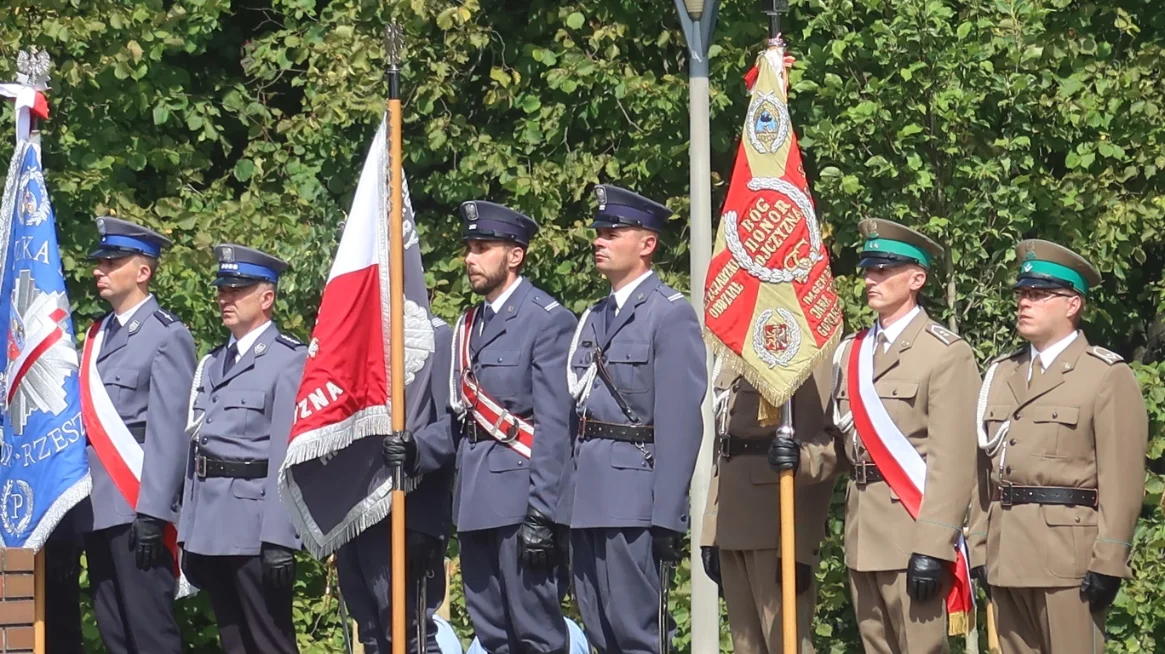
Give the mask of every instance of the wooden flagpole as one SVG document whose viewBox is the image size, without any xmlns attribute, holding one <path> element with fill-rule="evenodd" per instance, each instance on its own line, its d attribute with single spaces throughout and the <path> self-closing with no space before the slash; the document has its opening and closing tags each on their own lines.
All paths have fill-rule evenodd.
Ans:
<svg viewBox="0 0 1165 654">
<path fill-rule="evenodd" d="M 35 556 L 34 561 L 34 654 L 46 654 L 46 606 L 45 599 L 47 570 L 46 565 L 46 547 L 42 546 Z"/>
<path fill-rule="evenodd" d="M 403 195 L 401 149 L 402 127 L 399 85 L 399 68 L 403 44 L 403 32 L 397 25 L 389 24 L 385 33 L 388 90 L 387 111 L 389 119 L 388 141 L 389 161 L 388 181 L 390 196 L 389 227 L 390 307 L 391 426 L 394 434 L 400 434 L 405 430 L 404 317 L 404 290 Z M 394 471 L 394 483 L 391 495 L 392 621 L 392 654 L 405 654 L 408 637 L 406 615 L 405 493 L 403 489 L 404 474 L 399 465 Z"/>
</svg>

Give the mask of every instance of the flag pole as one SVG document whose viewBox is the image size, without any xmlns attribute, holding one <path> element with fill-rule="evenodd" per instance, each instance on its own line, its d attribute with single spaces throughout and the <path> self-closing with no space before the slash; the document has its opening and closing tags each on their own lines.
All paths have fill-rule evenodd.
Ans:
<svg viewBox="0 0 1165 654">
<path fill-rule="evenodd" d="M 790 470 L 780 471 L 779 479 L 780 557 L 781 573 L 783 654 L 798 654 L 797 618 L 798 614 L 796 586 L 795 489 L 794 472 Z M 762 0 L 762 6 L 769 19 L 769 34 L 768 47 L 785 48 L 781 36 L 781 14 L 788 10 L 788 0 Z M 793 403 L 791 398 L 784 405 L 781 414 L 781 424 L 777 431 L 778 436 L 790 439 L 796 437 L 793 422 Z"/>
<path fill-rule="evenodd" d="M 34 654 L 46 654 L 46 605 L 45 601 L 46 583 L 46 549 L 43 545 L 35 555 L 34 562 Z"/>
<path fill-rule="evenodd" d="M 390 317 L 391 419 L 394 435 L 405 431 L 404 364 L 404 250 L 403 237 L 401 137 L 402 129 L 399 83 L 399 69 L 403 44 L 403 33 L 399 26 L 390 23 L 385 29 L 386 73 L 388 85 L 387 111 L 389 118 L 389 161 L 388 182 L 390 195 L 389 214 Z M 392 654 L 405 654 L 407 644 L 405 538 L 405 493 L 403 489 L 403 470 L 399 465 L 393 470 L 394 482 L 391 494 L 392 633 Z"/>
<path fill-rule="evenodd" d="M 703 328 L 705 282 L 711 258 L 713 244 L 710 147 L 710 103 L 708 55 L 719 12 L 720 0 L 674 0 L 688 44 L 690 127 L 690 299 Z M 698 546 L 691 547 L 691 647 L 694 652 L 716 651 L 720 640 L 719 595 L 716 584 L 704 574 Z M 692 542 L 696 543 L 703 529 L 705 506 L 710 483 L 715 435 L 713 426 L 711 393 L 707 393 L 701 406 L 703 436 L 690 486 L 690 509 Z M 711 377 L 712 352 L 706 348 L 706 372 Z"/>
</svg>

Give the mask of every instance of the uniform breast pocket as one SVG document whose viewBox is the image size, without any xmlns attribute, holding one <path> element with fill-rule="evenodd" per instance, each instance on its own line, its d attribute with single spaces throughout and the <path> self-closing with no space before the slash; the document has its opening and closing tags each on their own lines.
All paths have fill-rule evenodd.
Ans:
<svg viewBox="0 0 1165 654">
<path fill-rule="evenodd" d="M 1036 426 L 1040 437 L 1034 448 L 1036 454 L 1052 458 L 1073 458 L 1094 451 L 1092 440 L 1077 432 L 1077 426 L 1079 418 L 1079 409 L 1075 407 L 1053 406 L 1034 406 L 1026 409 L 1031 420 Z"/>
<path fill-rule="evenodd" d="M 108 390 L 115 390 L 115 401 L 120 405 L 125 403 L 138 393 L 140 371 L 130 368 L 113 368 L 102 374 L 102 379 Z"/>
<path fill-rule="evenodd" d="M 635 393 L 645 392 L 651 388 L 650 344 L 644 343 L 611 344 L 604 356 L 613 380 L 620 392 Z"/>
<path fill-rule="evenodd" d="M 232 426 L 245 431 L 266 429 L 268 421 L 264 418 L 267 396 L 266 392 L 253 390 L 241 390 L 230 393 L 224 400 L 224 407 Z M 227 435 L 243 436 L 243 433 Z"/>
<path fill-rule="evenodd" d="M 477 364 L 478 378 L 490 396 L 498 399 L 513 397 L 521 392 L 521 384 L 518 378 L 518 368 L 521 356 L 521 350 L 491 349 L 487 352 L 481 352 L 478 357 Z"/>
<path fill-rule="evenodd" d="M 906 403 L 911 406 L 915 406 L 914 405 L 918 390 L 918 384 L 914 382 L 890 380 L 876 384 L 879 397 L 884 401 L 889 400 L 898 400 Z"/>
</svg>

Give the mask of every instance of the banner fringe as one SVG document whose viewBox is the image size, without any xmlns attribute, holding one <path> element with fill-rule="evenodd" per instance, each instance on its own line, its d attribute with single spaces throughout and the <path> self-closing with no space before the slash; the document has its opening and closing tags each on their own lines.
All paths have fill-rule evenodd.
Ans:
<svg viewBox="0 0 1165 654">
<path fill-rule="evenodd" d="M 324 558 L 368 528 L 384 519 L 391 511 L 391 493 L 393 486 L 392 477 L 360 503 L 355 505 L 338 525 L 325 534 L 311 515 L 298 484 L 294 482 L 293 466 L 315 460 L 344 449 L 361 439 L 372 436 L 384 436 L 392 432 L 391 419 L 387 406 L 374 406 L 354 414 L 343 421 L 299 435 L 290 444 L 279 474 L 280 498 L 287 507 L 290 520 L 301 537 L 304 546 L 315 558 Z M 404 487 L 406 494 L 415 489 L 423 477 L 406 477 Z"/>
<path fill-rule="evenodd" d="M 725 368 L 744 377 L 766 400 L 776 407 L 781 407 L 792 398 L 798 388 L 806 382 L 824 357 L 832 359 L 833 353 L 841 340 L 841 330 L 837 330 L 826 343 L 822 345 L 799 374 L 785 387 L 779 388 L 770 383 L 764 374 L 758 371 L 728 346 L 713 332 L 705 327 L 703 331 L 704 342 L 712 349 L 714 355 L 719 357 L 723 360 Z"/>
<path fill-rule="evenodd" d="M 35 552 L 40 550 L 61 520 L 78 503 L 90 495 L 92 485 L 92 481 L 89 471 L 84 476 L 75 482 L 54 501 L 42 518 L 37 527 L 33 530 L 25 541 L 24 548 L 31 549 Z"/>
<path fill-rule="evenodd" d="M 948 636 L 965 636 L 975 629 L 975 616 L 973 612 L 967 611 L 963 611 L 955 613 L 949 614 L 949 621 Z"/>
</svg>

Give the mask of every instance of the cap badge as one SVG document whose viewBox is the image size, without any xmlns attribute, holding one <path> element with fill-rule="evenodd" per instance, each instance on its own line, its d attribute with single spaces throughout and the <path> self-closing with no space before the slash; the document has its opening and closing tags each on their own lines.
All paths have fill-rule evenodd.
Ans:
<svg viewBox="0 0 1165 654">
<path fill-rule="evenodd" d="M 869 230 L 868 231 L 868 238 L 873 239 L 879 239 L 878 226 L 877 221 L 871 221 Z"/>
<path fill-rule="evenodd" d="M 470 202 L 465 204 L 464 209 L 464 213 L 467 220 L 471 222 L 477 221 L 479 216 L 478 210 L 475 202 Z"/>
<path fill-rule="evenodd" d="M 98 218 L 96 222 L 96 226 L 98 231 L 101 236 L 105 236 L 107 232 L 106 223 L 104 218 Z"/>
<path fill-rule="evenodd" d="M 607 193 L 606 188 L 600 185 L 595 187 L 594 192 L 599 206 L 598 207 L 600 211 L 605 210 L 607 203 Z"/>
<path fill-rule="evenodd" d="M 1024 260 L 1027 261 L 1035 260 L 1037 256 L 1036 253 L 1034 244 L 1027 244 L 1025 251 Z"/>
<path fill-rule="evenodd" d="M 234 262 L 234 256 L 233 247 L 227 246 L 221 249 L 220 261 L 225 262 Z"/>
</svg>

